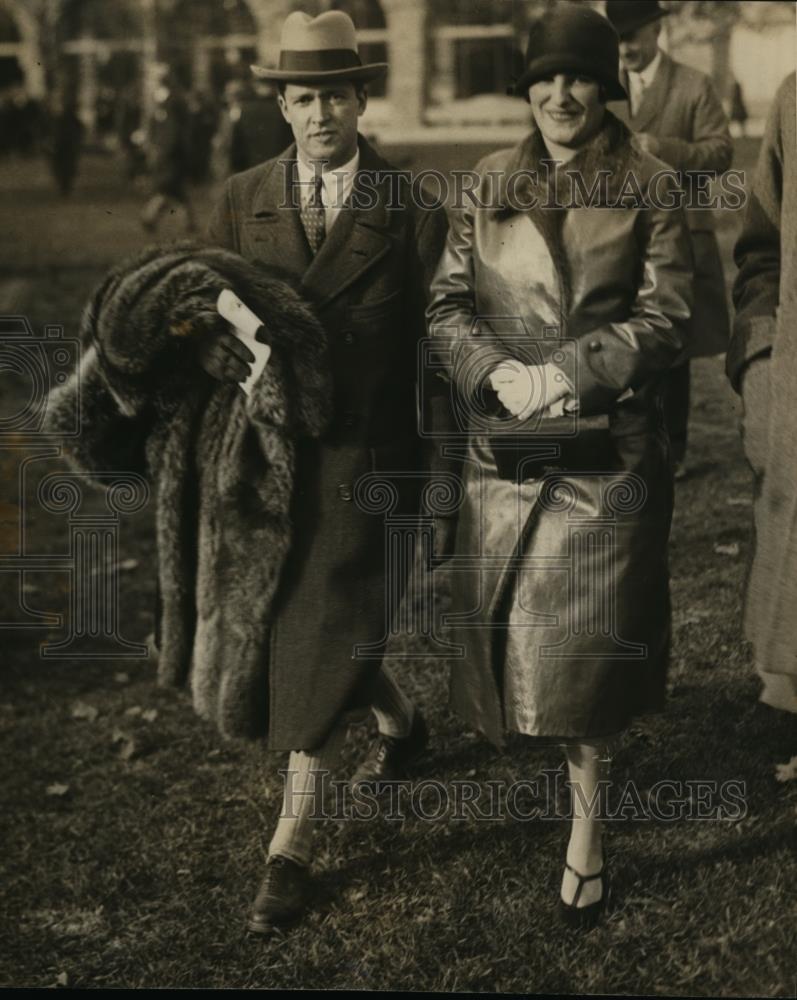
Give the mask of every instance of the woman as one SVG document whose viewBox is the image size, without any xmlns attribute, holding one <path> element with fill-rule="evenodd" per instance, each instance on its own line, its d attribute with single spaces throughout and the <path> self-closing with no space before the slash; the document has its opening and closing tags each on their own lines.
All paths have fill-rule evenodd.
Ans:
<svg viewBox="0 0 797 1000">
<path fill-rule="evenodd" d="M 668 443 L 662 420 L 660 375 L 682 355 L 690 312 L 691 254 L 682 212 L 652 205 L 653 197 L 672 208 L 678 192 L 669 174 L 651 181 L 664 165 L 635 147 L 628 129 L 604 109 L 606 100 L 625 97 L 618 79 L 618 39 L 608 20 L 581 5 L 561 4 L 531 28 L 525 72 L 515 88 L 530 100 L 535 128 L 517 148 L 488 155 L 479 165 L 480 184 L 466 206 L 453 209 L 448 243 L 433 283 L 428 318 L 457 391 L 458 412 L 465 415 L 464 496 L 457 526 L 452 578 L 456 635 L 465 653 L 452 672 L 452 707 L 500 746 L 506 730 L 565 744 L 571 782 L 573 819 L 561 889 L 561 913 L 568 924 L 594 924 L 607 897 L 599 816 L 588 806 L 603 786 L 609 739 L 627 727 L 635 714 L 661 707 L 670 627 L 667 551 L 672 502 Z"/>
</svg>

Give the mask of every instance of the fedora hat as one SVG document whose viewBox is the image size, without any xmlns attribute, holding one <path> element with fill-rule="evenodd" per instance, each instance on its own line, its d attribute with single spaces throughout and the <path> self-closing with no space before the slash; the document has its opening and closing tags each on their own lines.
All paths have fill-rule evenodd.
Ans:
<svg viewBox="0 0 797 1000">
<path fill-rule="evenodd" d="M 648 24 L 667 16 L 668 11 L 662 9 L 657 0 L 607 0 L 606 7 L 606 16 L 615 28 L 621 38 Z"/>
<path fill-rule="evenodd" d="M 313 18 L 303 12 L 297 11 L 289 15 L 284 22 L 281 38 L 279 62 L 275 69 L 252 65 L 251 70 L 260 79 L 287 82 L 318 83 L 342 80 L 367 82 L 381 76 L 387 69 L 387 63 L 363 64 L 359 56 L 354 23 L 345 12 L 332 10 Z"/>
<path fill-rule="evenodd" d="M 609 100 L 625 100 L 627 95 L 619 79 L 619 39 L 617 33 L 607 19 L 585 5 L 567 2 L 558 4 L 549 12 L 536 19 L 530 27 L 525 61 L 526 69 L 509 91 L 516 95 L 528 97 L 528 88 L 534 83 L 555 73 L 569 73 L 585 75 L 603 85 Z"/>
</svg>

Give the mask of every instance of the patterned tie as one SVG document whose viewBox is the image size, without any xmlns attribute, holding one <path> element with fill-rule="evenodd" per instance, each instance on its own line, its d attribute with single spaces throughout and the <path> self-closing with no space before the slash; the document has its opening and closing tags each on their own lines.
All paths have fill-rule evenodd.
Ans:
<svg viewBox="0 0 797 1000">
<path fill-rule="evenodd" d="M 314 179 L 312 193 L 300 210 L 300 216 L 310 248 L 315 255 L 325 238 L 325 211 L 322 199 L 322 177 L 318 174 Z"/>
</svg>

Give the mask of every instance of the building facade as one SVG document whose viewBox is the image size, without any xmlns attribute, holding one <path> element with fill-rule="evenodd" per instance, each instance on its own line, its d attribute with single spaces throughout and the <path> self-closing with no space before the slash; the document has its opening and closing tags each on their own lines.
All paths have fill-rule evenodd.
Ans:
<svg viewBox="0 0 797 1000">
<path fill-rule="evenodd" d="M 124 93 L 137 89 L 145 103 L 155 69 L 166 61 L 185 86 L 219 97 L 227 80 L 247 77 L 250 62 L 275 63 L 282 21 L 295 8 L 316 12 L 332 7 L 347 10 L 358 25 L 361 51 L 365 59 L 386 59 L 391 66 L 385 82 L 373 88 L 364 127 L 391 142 L 457 133 L 463 129 L 496 132 L 523 129 L 529 117 L 526 103 L 506 96 L 506 86 L 518 71 L 529 19 L 555 0 L 191 0 L 0 0 L 0 89 L 17 86 L 39 100 L 58 87 L 70 91 L 90 132 L 101 130 L 115 101 Z M 745 21 L 718 26 L 695 22 L 678 38 L 678 56 L 714 74 L 722 91 L 732 75 L 740 82 L 756 113 L 795 64 L 794 4 L 768 4 L 776 13 L 765 23 L 751 26 Z M 671 3 L 674 14 L 691 5 Z"/>
</svg>

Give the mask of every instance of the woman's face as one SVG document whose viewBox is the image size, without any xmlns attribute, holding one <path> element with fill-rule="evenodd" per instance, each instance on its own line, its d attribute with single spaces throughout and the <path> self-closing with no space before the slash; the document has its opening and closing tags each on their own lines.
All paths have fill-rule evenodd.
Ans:
<svg viewBox="0 0 797 1000">
<path fill-rule="evenodd" d="M 579 149 L 599 130 L 604 114 L 604 106 L 600 99 L 600 86 L 594 79 L 567 73 L 559 73 L 533 83 L 529 89 L 529 98 L 535 122 L 546 142 L 570 149 Z"/>
</svg>

